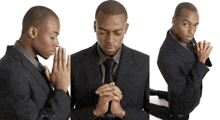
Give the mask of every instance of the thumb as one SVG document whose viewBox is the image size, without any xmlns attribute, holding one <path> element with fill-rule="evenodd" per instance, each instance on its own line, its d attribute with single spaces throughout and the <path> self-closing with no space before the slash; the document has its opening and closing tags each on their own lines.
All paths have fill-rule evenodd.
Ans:
<svg viewBox="0 0 220 120">
<path fill-rule="evenodd" d="M 50 73 L 48 68 L 45 64 L 44 69 L 45 67 L 45 73 L 49 81 L 50 81 Z"/>
</svg>

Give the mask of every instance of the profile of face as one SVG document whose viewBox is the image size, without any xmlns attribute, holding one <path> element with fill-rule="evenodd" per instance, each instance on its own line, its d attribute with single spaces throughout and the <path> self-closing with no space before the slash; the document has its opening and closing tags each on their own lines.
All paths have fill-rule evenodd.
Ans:
<svg viewBox="0 0 220 120">
<path fill-rule="evenodd" d="M 179 17 L 177 18 L 174 17 L 172 21 L 173 27 L 172 31 L 173 30 L 174 30 L 173 32 L 176 37 L 180 38 L 183 42 L 188 43 L 192 40 L 197 29 L 197 27 L 199 24 L 199 17 L 198 12 L 191 11 L 186 9 L 182 9 Z"/>
<path fill-rule="evenodd" d="M 48 17 L 43 25 L 36 28 L 36 32 L 32 42 L 32 46 L 34 50 L 34 52 L 38 55 L 39 55 L 45 59 L 47 59 L 52 55 L 55 53 L 56 49 L 59 45 L 58 37 L 60 30 L 60 26 L 59 19 L 56 18 L 52 16 L 48 16 Z"/>
<path fill-rule="evenodd" d="M 100 11 L 97 16 L 97 18 L 95 22 L 94 23 L 94 30 L 96 33 L 97 37 L 97 41 L 102 50 L 106 55 L 113 56 L 118 50 L 122 44 L 124 36 L 126 33 L 128 29 L 128 24 L 126 24 L 126 18 L 125 14 L 114 15 L 110 15 L 103 13 L 105 12 Z"/>
</svg>

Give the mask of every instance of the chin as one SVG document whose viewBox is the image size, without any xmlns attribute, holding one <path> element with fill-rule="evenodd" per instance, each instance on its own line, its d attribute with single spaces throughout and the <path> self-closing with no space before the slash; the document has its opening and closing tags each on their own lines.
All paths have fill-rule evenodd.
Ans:
<svg viewBox="0 0 220 120">
<path fill-rule="evenodd" d="M 40 56 L 46 60 L 50 58 L 50 55 L 46 55 L 44 56 Z"/>
</svg>

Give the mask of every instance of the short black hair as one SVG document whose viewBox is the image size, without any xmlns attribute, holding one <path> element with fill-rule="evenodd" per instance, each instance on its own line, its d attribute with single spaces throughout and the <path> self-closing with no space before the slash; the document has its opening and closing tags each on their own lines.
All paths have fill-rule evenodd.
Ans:
<svg viewBox="0 0 220 120">
<path fill-rule="evenodd" d="M 108 0 L 103 2 L 98 6 L 98 7 L 96 11 L 95 18 L 96 20 L 97 18 L 97 17 L 100 11 L 104 12 L 106 14 L 110 15 L 114 15 L 125 14 L 126 18 L 126 22 L 128 18 L 127 12 L 124 6 L 120 3 L 114 0 Z"/>
<path fill-rule="evenodd" d="M 57 15 L 50 9 L 46 7 L 42 6 L 35 6 L 31 8 L 30 8 L 25 15 L 23 19 L 23 23 L 22 26 L 23 24 L 22 30 L 22 34 L 23 34 L 28 30 L 30 26 L 33 26 L 38 27 L 38 26 L 43 24 L 46 20 L 44 19 L 46 18 L 50 15 L 58 19 L 59 19 Z"/>
<path fill-rule="evenodd" d="M 197 8 L 191 3 L 187 2 L 183 2 L 179 4 L 178 4 L 175 10 L 174 17 L 177 18 L 179 17 L 182 10 L 183 9 L 189 10 L 194 12 L 198 12 Z"/>
</svg>

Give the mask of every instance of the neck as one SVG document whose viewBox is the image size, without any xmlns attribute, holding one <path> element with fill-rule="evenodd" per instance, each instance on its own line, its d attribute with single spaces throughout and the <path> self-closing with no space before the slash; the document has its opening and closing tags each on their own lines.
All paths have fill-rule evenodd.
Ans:
<svg viewBox="0 0 220 120">
<path fill-rule="evenodd" d="M 36 58 L 37 56 L 36 52 L 35 51 L 32 46 L 31 41 L 32 40 L 27 37 L 23 35 L 22 35 L 18 41 L 21 46 L 28 52 L 30 53 L 32 57 Z"/>
<path fill-rule="evenodd" d="M 171 30 L 172 34 L 177 38 L 179 38 L 175 32 L 174 27 L 172 27 Z"/>
</svg>

